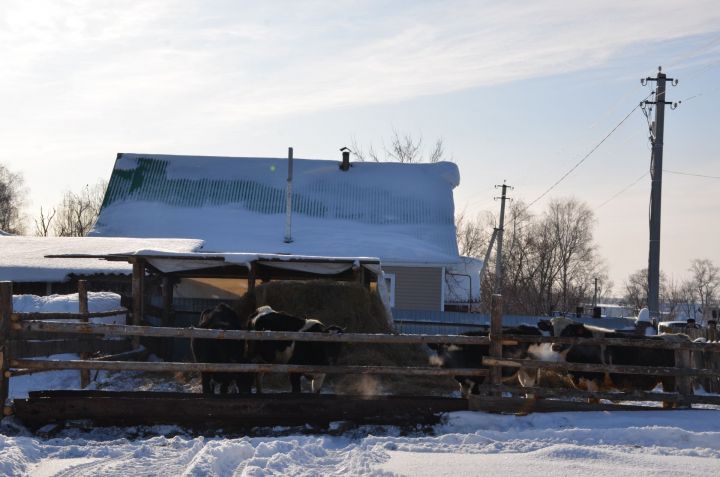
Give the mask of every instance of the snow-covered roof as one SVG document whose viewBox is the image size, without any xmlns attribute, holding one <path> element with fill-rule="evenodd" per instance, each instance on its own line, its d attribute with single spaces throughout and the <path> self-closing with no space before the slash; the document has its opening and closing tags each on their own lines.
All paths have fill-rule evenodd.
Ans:
<svg viewBox="0 0 720 477">
<path fill-rule="evenodd" d="M 455 264 L 459 259 L 455 236 L 453 190 L 459 183 L 459 174 L 456 164 L 443 162 L 434 164 L 354 163 L 348 171 L 339 170 L 339 161 L 293 159 L 292 243 L 285 243 L 285 210 L 288 160 L 284 158 L 246 158 L 120 154 L 116 162 L 100 215 L 91 235 L 109 237 L 182 237 L 204 239 L 203 252 L 239 252 L 347 257 L 379 257 L 383 262 Z"/>
<path fill-rule="evenodd" d="M 19 282 L 61 282 L 66 280 L 70 274 L 82 275 L 99 274 L 131 274 L 131 265 L 126 262 L 115 262 L 100 260 L 96 258 L 46 258 L 47 255 L 91 254 L 96 255 L 121 254 L 132 254 L 139 250 L 150 249 L 171 252 L 191 252 L 201 247 L 203 241 L 183 239 L 152 239 L 85 237 L 48 237 L 2 236 L 0 240 L 0 279 Z"/>
</svg>

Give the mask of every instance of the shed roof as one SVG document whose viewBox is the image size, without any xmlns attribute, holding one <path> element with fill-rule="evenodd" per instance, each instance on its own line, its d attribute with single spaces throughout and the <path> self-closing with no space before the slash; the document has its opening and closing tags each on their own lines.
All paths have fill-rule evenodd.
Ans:
<svg viewBox="0 0 720 477">
<path fill-rule="evenodd" d="M 0 236 L 0 246 L 4 252 L 0 254 L 0 279 L 18 282 L 62 282 L 68 279 L 69 275 L 118 274 L 131 274 L 131 265 L 126 262 L 113 262 L 89 258 L 47 258 L 46 255 L 78 254 L 95 255 L 130 254 L 149 249 L 177 253 L 194 251 L 202 245 L 202 241 L 183 239 L 139 239 L 92 237 L 50 237 Z"/>
<path fill-rule="evenodd" d="M 459 173 L 455 164 L 445 162 L 433 164 L 356 163 L 346 172 L 339 170 L 339 161 L 293 159 L 292 243 L 284 243 L 287 166 L 287 158 L 244 158 L 139 154 L 118 154 L 100 215 L 91 236 L 162 237 L 185 237 L 205 240 L 202 252 L 239 252 L 347 257 L 378 257 L 385 262 L 408 263 L 456 263 L 459 259 L 455 237 L 453 191 L 459 182 Z"/>
</svg>

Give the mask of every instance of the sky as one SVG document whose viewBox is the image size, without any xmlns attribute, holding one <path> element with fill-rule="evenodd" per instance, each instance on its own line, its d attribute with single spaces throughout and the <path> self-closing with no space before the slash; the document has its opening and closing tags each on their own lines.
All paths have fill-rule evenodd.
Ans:
<svg viewBox="0 0 720 477">
<path fill-rule="evenodd" d="M 650 154 L 647 122 L 637 105 L 652 91 L 638 80 L 655 75 L 659 66 L 679 84 L 668 88 L 667 100 L 683 102 L 666 113 L 664 163 L 663 177 L 661 267 L 670 278 L 685 279 L 692 258 L 709 258 L 720 265 L 720 201 L 714 190 L 720 186 L 720 165 L 713 142 L 720 130 L 714 115 L 720 105 L 720 7 L 715 0 L 609 1 L 564 2 L 551 0 L 506 2 L 460 1 L 346 1 L 256 2 L 169 0 L 150 1 L 4 0 L 0 5 L 0 105 L 0 162 L 23 175 L 27 192 L 26 211 L 30 219 L 59 202 L 65 190 L 78 190 L 110 175 L 117 152 L 272 157 L 283 157 L 290 145 L 300 158 L 340 159 L 339 147 L 355 144 L 382 149 L 395 131 L 412 135 L 429 144 L 442 137 L 447 157 L 459 166 L 462 184 L 455 190 L 456 209 L 470 215 L 499 208 L 494 185 L 508 181 L 513 199 L 534 202 L 633 111 L 617 130 L 575 170 L 529 209 L 541 215 L 547 200 L 571 197 L 587 202 L 597 215 L 595 236 L 618 292 L 629 273 L 647 266 L 649 179 Z"/>
</svg>

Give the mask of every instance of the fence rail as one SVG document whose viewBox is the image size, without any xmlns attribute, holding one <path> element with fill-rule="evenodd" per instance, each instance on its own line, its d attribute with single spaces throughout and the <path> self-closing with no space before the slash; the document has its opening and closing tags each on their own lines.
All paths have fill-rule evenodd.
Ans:
<svg viewBox="0 0 720 477">
<path fill-rule="evenodd" d="M 17 322 L 23 320 L 55 320 L 74 319 L 78 320 L 91 318 L 108 317 L 122 315 L 128 315 L 129 311 L 124 308 L 121 309 L 96 312 L 78 313 L 68 312 L 14 312 L 10 315 L 13 322 Z"/>
<path fill-rule="evenodd" d="M 34 321 L 26 321 L 19 323 L 13 324 L 13 330 L 23 332 L 70 333 L 85 334 L 99 334 L 107 336 L 133 336 L 163 338 L 194 338 L 226 340 L 243 340 L 276 341 L 288 340 L 297 341 L 324 342 L 365 343 L 378 344 L 416 344 L 439 343 L 473 345 L 487 345 L 490 341 L 488 337 L 482 336 L 438 335 L 416 335 L 345 333 L 336 334 L 301 332 L 222 330 L 195 328 L 153 327 L 149 326 L 85 323 L 65 323 Z"/>
<path fill-rule="evenodd" d="M 2 404 L 7 400 L 8 378 L 39 371 L 77 369 L 87 378 L 89 370 L 165 372 L 284 373 L 325 374 L 372 374 L 396 376 L 470 376 L 487 377 L 482 387 L 488 402 L 503 401 L 502 392 L 517 395 L 531 394 L 544 397 L 585 398 L 638 401 L 666 401 L 688 405 L 692 403 L 720 404 L 720 396 L 693 396 L 688 377 L 720 381 L 720 371 L 712 368 L 715 363 L 704 358 L 720 354 L 720 343 L 698 343 L 687 341 L 650 340 L 626 338 L 566 338 L 503 334 L 502 300 L 498 294 L 493 296 L 489 336 L 470 336 L 443 334 L 402 334 L 281 332 L 147 326 L 140 326 L 140 317 L 134 312 L 133 325 L 89 323 L 88 318 L 127 315 L 126 309 L 89 313 L 86 302 L 79 313 L 20 313 L 12 311 L 12 285 L 0 282 L 0 397 Z M 139 338 L 175 338 L 243 341 L 299 341 L 333 343 L 397 345 L 417 345 L 441 343 L 462 346 L 485 346 L 489 351 L 477 367 L 451 368 L 406 366 L 370 366 L 356 365 L 328 366 L 273 364 L 208 363 L 127 361 L 142 356 L 148 351 L 138 345 Z M 637 374 L 679 377 L 675 391 L 662 393 L 637 391 L 618 393 L 608 393 L 539 387 L 523 388 L 502 384 L 502 368 L 544 369 L 552 371 L 578 371 L 598 373 Z M 677 367 L 638 366 L 553 362 L 524 359 L 510 359 L 503 356 L 503 346 L 511 346 L 520 343 L 557 343 L 593 346 L 636 347 L 675 350 Z M 64 360 L 35 358 L 70 350 L 81 353 L 81 359 Z M 38 333 L 51 337 L 72 336 L 72 339 L 27 340 Z M 689 351 L 703 358 L 702 362 L 685 359 Z M 103 351 L 103 355 L 92 360 L 88 353 L 99 348 Z M 129 341 L 130 337 L 136 345 L 128 352 Z M 506 406 L 514 406 L 513 398 L 506 401 Z M 453 325 L 473 326 L 459 321 Z"/>
</svg>

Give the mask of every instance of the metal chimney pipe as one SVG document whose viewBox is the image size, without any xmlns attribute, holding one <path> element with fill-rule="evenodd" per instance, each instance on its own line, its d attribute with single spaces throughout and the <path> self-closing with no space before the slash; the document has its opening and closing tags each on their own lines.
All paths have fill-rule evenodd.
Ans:
<svg viewBox="0 0 720 477">
<path fill-rule="evenodd" d="M 341 171 L 345 171 L 349 170 L 350 166 L 350 149 L 346 147 L 344 147 L 339 150 L 342 152 L 342 162 L 340 166 Z"/>
<path fill-rule="evenodd" d="M 286 214 L 285 231 L 284 242 L 289 243 L 293 242 L 291 234 L 292 210 L 292 186 L 293 164 L 293 147 L 288 147 L 288 173 L 286 191 Z"/>
</svg>

